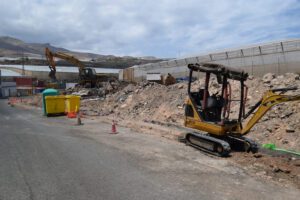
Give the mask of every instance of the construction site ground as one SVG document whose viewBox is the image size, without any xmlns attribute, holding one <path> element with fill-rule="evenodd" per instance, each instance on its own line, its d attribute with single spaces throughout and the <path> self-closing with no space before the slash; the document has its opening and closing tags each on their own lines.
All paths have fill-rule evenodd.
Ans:
<svg viewBox="0 0 300 200">
<path fill-rule="evenodd" d="M 104 122 L 111 124 L 113 120 L 117 121 L 119 127 L 126 127 L 139 133 L 143 133 L 139 137 L 145 137 L 145 135 L 152 135 L 159 141 L 173 141 L 179 148 L 185 144 L 178 143 L 178 137 L 185 133 L 187 129 L 183 128 L 184 112 L 184 101 L 187 94 L 187 83 L 183 82 L 168 86 L 149 82 L 142 82 L 137 84 L 119 83 L 113 87 L 109 86 L 99 89 L 74 89 L 68 92 L 82 94 L 81 108 L 81 112 L 83 119 L 93 123 Z M 277 153 L 273 151 L 261 149 L 259 153 L 255 154 L 240 152 L 232 152 L 230 157 L 226 158 L 219 158 L 205 154 L 191 147 L 183 148 L 188 152 L 193 152 L 194 157 L 197 161 L 197 156 L 218 161 L 222 160 L 240 168 L 244 173 L 255 178 L 262 179 L 266 182 L 286 187 L 295 187 L 300 189 L 300 160 L 299 156 L 289 154 Z M 300 152 L 300 102 L 289 102 L 273 107 L 260 121 L 252 130 L 247 137 L 251 138 L 260 144 L 273 143 L 282 148 Z M 261 98 L 263 92 L 271 88 L 278 88 L 296 86 L 300 87 L 299 75 L 295 74 L 287 74 L 276 77 L 274 74 L 267 74 L 262 78 L 250 77 L 246 83 L 249 88 L 246 107 L 253 105 Z M 41 107 L 41 95 L 35 95 L 37 96 L 24 98 L 22 105 L 27 105 Z M 238 97 L 239 93 L 235 93 L 239 85 L 232 82 L 233 99 Z M 233 104 L 231 114 L 232 116 L 236 115 L 238 108 L 238 104 Z M 192 84 L 192 88 L 196 88 L 199 84 L 203 84 L 203 80 L 199 79 Z M 218 85 L 213 83 L 210 90 L 218 90 Z M 288 94 L 299 93 L 299 90 L 286 93 Z M 200 165 L 204 162 L 200 162 L 195 165 Z"/>
<path fill-rule="evenodd" d="M 101 118 L 94 119 L 89 117 L 82 118 L 84 125 L 76 126 L 76 119 L 68 119 L 64 116 L 47 118 L 42 116 L 42 109 L 20 105 L 4 108 L 4 102 L 0 100 L 0 107 L 4 114 L 0 118 L 2 129 L 1 136 L 2 160 L 9 163 L 0 167 L 1 171 L 9 170 L 12 175 L 0 180 L 1 185 L 6 187 L 0 187 L 0 197 L 4 199 L 88 199 L 96 199 L 104 195 L 109 199 L 241 199 L 298 199 L 300 191 L 295 184 L 286 180 L 278 182 L 271 179 L 266 179 L 252 170 L 253 163 L 248 163 L 247 167 L 235 162 L 236 158 L 244 156 L 234 153 L 231 158 L 221 158 L 208 155 L 176 141 L 136 131 L 121 126 L 117 126 L 118 135 L 111 135 L 111 124 L 101 122 Z M 11 160 L 12 156 L 16 157 L 18 166 Z M 25 185 L 19 179 L 24 179 Z M 17 122 L 19 126 L 12 126 Z"/>
</svg>

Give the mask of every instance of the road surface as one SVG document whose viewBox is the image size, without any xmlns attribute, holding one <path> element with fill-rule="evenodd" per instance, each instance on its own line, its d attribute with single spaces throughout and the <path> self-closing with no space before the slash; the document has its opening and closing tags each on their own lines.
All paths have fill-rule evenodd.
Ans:
<svg viewBox="0 0 300 200">
<path fill-rule="evenodd" d="M 252 177 L 240 168 L 222 158 L 209 157 L 191 148 L 176 142 L 154 136 L 137 133 L 125 128 L 118 127 L 119 135 L 109 135 L 110 125 L 101 123 L 91 120 L 83 120 L 85 124 L 81 126 L 75 126 L 76 121 L 61 117 L 46 118 L 41 115 L 41 110 L 7 106 L 7 100 L 0 100 L 0 200 L 20 200 L 27 199 L 46 200 L 55 199 L 61 200 L 76 199 L 133 200 L 168 199 L 172 200 L 181 199 L 299 199 L 300 193 L 298 189 L 284 187 Z"/>
</svg>

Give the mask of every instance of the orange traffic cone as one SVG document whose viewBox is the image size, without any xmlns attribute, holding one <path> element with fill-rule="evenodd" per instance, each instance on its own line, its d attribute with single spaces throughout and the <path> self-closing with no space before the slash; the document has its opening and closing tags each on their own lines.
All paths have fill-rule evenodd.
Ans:
<svg viewBox="0 0 300 200">
<path fill-rule="evenodd" d="M 76 112 L 69 112 L 67 115 L 68 118 L 76 118 Z"/>
<path fill-rule="evenodd" d="M 115 120 L 113 120 L 112 123 L 112 127 L 111 134 L 117 134 L 116 125 Z"/>
</svg>

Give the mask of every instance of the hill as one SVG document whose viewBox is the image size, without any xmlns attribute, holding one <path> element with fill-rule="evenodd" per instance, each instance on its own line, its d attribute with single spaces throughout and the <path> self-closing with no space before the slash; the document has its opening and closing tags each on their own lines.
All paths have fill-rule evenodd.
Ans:
<svg viewBox="0 0 300 200">
<path fill-rule="evenodd" d="M 36 65 L 46 65 L 44 53 L 46 47 L 48 47 L 51 51 L 56 52 L 63 52 L 74 56 L 84 62 L 88 65 L 92 65 L 96 67 L 111 68 L 126 68 L 134 65 L 150 63 L 159 62 L 165 60 L 149 56 L 141 57 L 134 57 L 128 56 L 120 57 L 112 55 L 103 55 L 91 53 L 71 51 L 67 49 L 53 46 L 48 43 L 27 43 L 19 39 L 7 36 L 2 36 L 4 37 L 0 37 L 0 64 L 22 64 L 23 61 L 25 64 Z M 57 62 L 57 65 L 62 65 L 67 66 L 71 64 L 61 60 Z M 22 58 L 26 58 L 24 62 Z"/>
</svg>

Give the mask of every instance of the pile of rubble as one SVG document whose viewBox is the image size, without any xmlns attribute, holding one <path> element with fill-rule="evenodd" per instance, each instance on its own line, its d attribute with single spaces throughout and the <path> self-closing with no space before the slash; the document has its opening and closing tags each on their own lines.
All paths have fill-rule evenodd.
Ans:
<svg viewBox="0 0 300 200">
<path fill-rule="evenodd" d="M 77 95 L 83 97 L 92 97 L 90 96 L 99 97 L 105 97 L 107 94 L 114 93 L 119 90 L 120 90 L 124 87 L 124 83 L 122 84 L 118 81 L 115 80 L 113 81 L 102 82 L 97 85 L 99 87 L 91 88 L 85 88 L 78 85 L 78 86 L 72 88 L 68 88 L 65 93 L 68 94 Z"/>
<path fill-rule="evenodd" d="M 82 104 L 81 111 L 90 116 L 105 116 L 114 117 L 119 120 L 129 120 L 133 121 L 138 125 L 139 122 L 163 122 L 176 124 L 182 126 L 184 118 L 184 104 L 187 94 L 187 82 L 179 83 L 167 86 L 151 82 L 142 82 L 137 84 L 120 84 L 119 88 L 114 92 L 103 95 L 98 95 L 102 98 L 97 98 L 83 99 Z M 252 130 L 249 136 L 261 143 L 274 143 L 282 147 L 300 151 L 300 102 L 290 102 L 275 106 L 272 110 L 268 112 Z M 279 88 L 297 86 L 300 88 L 300 75 L 289 73 L 277 77 L 273 74 L 267 74 L 262 78 L 255 78 L 250 76 L 246 83 L 249 88 L 246 109 L 254 105 L 262 96 L 265 91 L 271 88 Z M 239 82 L 232 82 L 231 86 L 233 92 L 232 99 L 238 99 L 240 94 L 234 91 L 239 91 Z M 231 116 L 236 116 L 238 109 L 238 102 L 232 102 Z M 192 83 L 192 89 L 204 84 L 204 79 L 199 79 Z M 210 86 L 210 91 L 219 90 L 218 85 L 215 79 Z M 286 94 L 299 93 L 299 90 L 287 92 Z"/>
<path fill-rule="evenodd" d="M 142 82 L 136 85 L 130 84 L 121 90 L 113 94 L 109 95 L 108 94 L 104 100 L 83 100 L 81 109 L 90 115 L 98 115 L 102 116 L 113 115 L 121 119 L 133 120 L 137 119 L 144 120 L 160 120 L 172 122 L 182 122 L 182 117 L 184 100 L 186 96 L 186 83 L 181 83 L 168 86 L 163 85 L 152 82 Z"/>
</svg>

